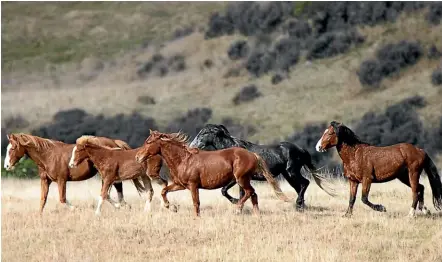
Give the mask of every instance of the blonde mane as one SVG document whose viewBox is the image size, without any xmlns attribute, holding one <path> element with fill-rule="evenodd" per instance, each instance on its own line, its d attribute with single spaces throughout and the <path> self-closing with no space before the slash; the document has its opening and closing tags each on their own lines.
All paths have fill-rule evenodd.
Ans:
<svg viewBox="0 0 442 262">
<path fill-rule="evenodd" d="M 40 137 L 22 133 L 17 133 L 19 134 L 15 134 L 18 143 L 23 146 L 33 145 L 37 150 L 46 149 L 47 149 L 57 144 L 62 144 L 62 142 L 49 139 L 43 138 Z"/>
<path fill-rule="evenodd" d="M 118 144 L 110 138 L 106 138 L 113 142 L 117 145 L 116 147 L 111 147 L 104 144 L 100 139 L 103 137 L 98 137 L 90 135 L 83 135 L 76 140 L 76 144 L 80 145 L 84 145 L 89 144 L 105 148 L 111 150 L 120 150 L 123 148 L 118 147 Z"/>
</svg>

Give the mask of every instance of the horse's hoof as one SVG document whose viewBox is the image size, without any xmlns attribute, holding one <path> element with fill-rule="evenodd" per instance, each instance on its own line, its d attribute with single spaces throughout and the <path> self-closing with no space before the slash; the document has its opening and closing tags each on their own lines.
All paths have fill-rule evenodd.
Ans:
<svg viewBox="0 0 442 262">
<path fill-rule="evenodd" d="M 382 212 L 386 212 L 386 208 L 382 205 L 376 205 L 375 208 L 377 211 Z"/>
<path fill-rule="evenodd" d="M 429 210 L 425 207 L 422 209 L 421 210 L 422 214 L 425 216 L 430 216 L 431 214 L 430 210 Z"/>
<path fill-rule="evenodd" d="M 239 215 L 243 212 L 242 211 L 241 209 L 235 209 L 234 214 Z"/>
<path fill-rule="evenodd" d="M 232 199 L 229 201 L 233 204 L 236 204 L 240 201 L 237 199 Z"/>
<path fill-rule="evenodd" d="M 348 212 L 346 213 L 341 217 L 347 218 L 350 218 L 352 215 L 353 214 Z"/>
<path fill-rule="evenodd" d="M 295 210 L 299 212 L 304 212 L 305 210 L 305 206 L 303 205 L 298 205 L 298 203 L 295 207 Z"/>
</svg>

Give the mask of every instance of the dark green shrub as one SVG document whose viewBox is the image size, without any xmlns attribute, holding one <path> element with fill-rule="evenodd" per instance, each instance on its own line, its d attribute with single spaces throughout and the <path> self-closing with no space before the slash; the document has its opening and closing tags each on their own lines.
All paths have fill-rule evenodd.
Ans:
<svg viewBox="0 0 442 262">
<path fill-rule="evenodd" d="M 4 166 L 3 162 L 5 161 L 3 159 L 1 162 L 2 165 L 1 170 L 1 174 L 2 178 L 9 177 L 13 178 L 28 179 L 35 178 L 39 177 L 37 167 L 33 160 L 26 158 L 17 163 L 14 169 L 10 171 L 6 171 L 3 166 Z"/>
</svg>

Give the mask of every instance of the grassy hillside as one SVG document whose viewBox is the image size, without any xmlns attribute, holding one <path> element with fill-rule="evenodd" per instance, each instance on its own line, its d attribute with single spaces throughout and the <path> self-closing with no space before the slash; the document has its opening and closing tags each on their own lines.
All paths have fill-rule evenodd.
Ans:
<svg viewBox="0 0 442 262">
<path fill-rule="evenodd" d="M 310 123 L 338 120 L 351 125 L 369 111 L 380 112 L 389 106 L 411 96 L 420 95 L 427 99 L 427 106 L 418 110 L 419 116 L 427 127 L 438 126 L 442 110 L 442 92 L 431 84 L 431 74 L 441 61 L 428 59 L 426 53 L 431 44 L 442 48 L 442 25 L 430 26 L 426 20 L 427 8 L 408 13 L 401 13 L 395 21 L 379 23 L 372 26 L 361 25 L 356 28 L 366 38 L 362 44 L 344 53 L 328 58 L 308 61 L 302 56 L 279 85 L 271 85 L 272 74 L 265 74 L 258 78 L 251 76 L 243 66 L 244 61 L 229 59 L 227 51 L 233 41 L 248 38 L 237 33 L 209 39 L 205 39 L 209 14 L 214 11 L 223 11 L 226 5 L 222 3 L 84 3 L 2 3 L 2 118 L 22 115 L 30 124 L 19 130 L 28 131 L 48 122 L 60 110 L 81 108 L 92 114 L 102 114 L 110 116 L 120 113 L 128 114 L 135 111 L 143 115 L 154 118 L 161 130 L 171 122 L 192 108 L 207 107 L 214 111 L 208 122 L 219 122 L 226 117 L 233 117 L 239 124 L 255 126 L 258 132 L 248 137 L 251 141 L 266 143 L 282 139 Z M 356 75 L 362 62 L 375 56 L 376 50 L 388 43 L 402 40 L 419 41 L 424 53 L 416 65 L 401 70 L 396 76 L 384 79 L 380 87 L 372 91 L 363 89 Z M 185 70 L 172 71 L 161 77 L 158 72 L 142 77 L 137 73 L 146 62 L 151 61 L 155 54 L 161 54 L 166 60 L 176 55 L 182 56 L 185 62 Z M 238 91 L 247 84 L 255 84 L 262 95 L 253 101 L 236 105 L 232 101 Z M 175 30 L 190 27 L 195 29 L 190 35 L 171 41 Z M 155 104 L 140 103 L 139 96 L 149 96 L 155 99 Z M 298 3 L 294 12 L 301 13 L 310 4 Z M 228 72 L 236 72 L 236 77 L 225 77 Z"/>
</svg>

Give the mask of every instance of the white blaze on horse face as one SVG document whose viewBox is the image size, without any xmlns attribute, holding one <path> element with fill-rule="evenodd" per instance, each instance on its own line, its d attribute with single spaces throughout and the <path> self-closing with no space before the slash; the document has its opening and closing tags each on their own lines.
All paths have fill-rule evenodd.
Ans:
<svg viewBox="0 0 442 262">
<path fill-rule="evenodd" d="M 4 164 L 4 168 L 7 170 L 9 170 L 11 166 L 10 161 L 10 150 L 12 146 L 10 143 L 9 143 L 7 147 L 6 158 L 5 156 Z"/>
<path fill-rule="evenodd" d="M 69 163 L 69 167 L 72 168 L 74 167 L 74 161 L 76 149 L 77 147 L 75 146 L 72 151 L 72 153 Z"/>
<path fill-rule="evenodd" d="M 315 147 L 318 153 L 319 152 L 323 152 L 325 150 L 321 150 L 321 147 L 320 149 L 322 142 L 323 136 L 327 133 L 328 129 L 326 129 L 320 139 L 317 143 Z"/>
</svg>

